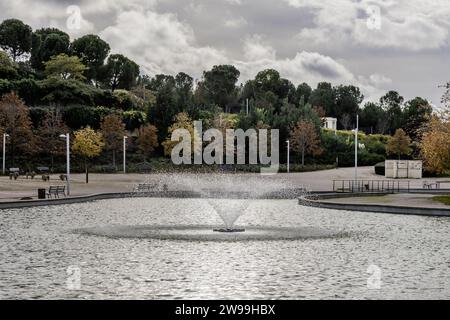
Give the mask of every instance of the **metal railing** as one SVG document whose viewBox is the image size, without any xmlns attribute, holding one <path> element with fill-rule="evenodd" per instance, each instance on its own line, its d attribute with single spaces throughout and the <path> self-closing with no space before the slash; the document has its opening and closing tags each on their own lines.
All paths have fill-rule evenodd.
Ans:
<svg viewBox="0 0 450 320">
<path fill-rule="evenodd" d="M 403 191 L 410 192 L 410 181 L 388 180 L 333 180 L 333 192 L 354 193 L 374 192 L 393 193 Z"/>
</svg>

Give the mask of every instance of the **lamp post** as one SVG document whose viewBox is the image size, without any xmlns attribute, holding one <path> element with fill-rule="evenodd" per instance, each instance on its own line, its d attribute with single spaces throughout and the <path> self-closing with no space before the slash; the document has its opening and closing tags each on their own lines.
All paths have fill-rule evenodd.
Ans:
<svg viewBox="0 0 450 320">
<path fill-rule="evenodd" d="M 290 140 L 286 141 L 287 145 L 287 173 L 290 173 L 290 141 L 288 141 Z"/>
<path fill-rule="evenodd" d="M 358 178 L 358 141 L 359 123 L 359 115 L 357 115 L 356 117 L 356 121 L 355 138 L 355 179 L 357 182 Z"/>
<path fill-rule="evenodd" d="M 126 141 L 128 138 L 129 137 L 125 136 L 123 138 L 123 173 L 126 174 Z"/>
<path fill-rule="evenodd" d="M 3 136 L 3 160 L 2 158 L 3 163 L 1 164 L 3 164 L 2 169 L 2 174 L 5 175 L 5 165 L 6 161 L 5 163 L 6 151 L 6 138 L 9 137 L 9 134 L 4 133 Z"/>
<path fill-rule="evenodd" d="M 67 191 L 67 195 L 70 196 L 70 134 L 69 133 L 65 134 L 60 135 L 60 138 L 67 140 L 66 141 L 66 162 L 67 166 L 66 173 Z"/>
</svg>

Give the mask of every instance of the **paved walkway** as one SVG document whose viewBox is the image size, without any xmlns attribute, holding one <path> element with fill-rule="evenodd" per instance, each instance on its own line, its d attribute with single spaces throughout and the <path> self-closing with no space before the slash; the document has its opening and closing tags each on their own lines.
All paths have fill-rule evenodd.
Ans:
<svg viewBox="0 0 450 320">
<path fill-rule="evenodd" d="M 420 194 L 389 194 L 391 195 L 379 196 L 355 197 L 341 198 L 321 200 L 321 202 L 337 203 L 358 204 L 375 204 L 405 207 L 429 208 L 446 209 L 450 209 L 450 206 L 444 204 L 433 200 L 434 195 Z"/>
<path fill-rule="evenodd" d="M 88 195 L 97 193 L 118 192 L 131 192 L 136 184 L 146 182 L 155 182 L 166 183 L 170 186 L 179 184 L 178 188 L 189 188 L 188 184 L 201 182 L 210 187 L 220 189 L 224 181 L 233 187 L 233 181 L 239 181 L 247 188 L 273 185 L 275 188 L 284 187 L 295 187 L 304 186 L 313 191 L 332 191 L 332 180 L 345 179 L 354 179 L 354 168 L 341 168 L 329 170 L 301 173 L 286 173 L 269 176 L 264 176 L 257 174 L 205 174 L 201 175 L 191 174 L 152 174 L 148 175 L 142 174 L 89 174 L 89 184 L 84 184 L 85 174 L 72 174 L 72 195 Z M 37 198 L 37 188 L 47 188 L 52 185 L 61 185 L 65 184 L 57 175 L 53 175 L 48 183 L 43 181 L 38 176 L 33 180 L 21 177 L 17 180 L 11 180 L 7 177 L 0 177 L 0 201 L 10 201 L 28 197 Z M 373 167 L 360 167 L 358 174 L 359 179 L 387 180 L 385 178 L 375 175 Z M 411 180 L 411 188 L 422 188 L 424 180 L 432 181 L 441 180 L 450 180 L 446 179 L 433 179 Z"/>
</svg>

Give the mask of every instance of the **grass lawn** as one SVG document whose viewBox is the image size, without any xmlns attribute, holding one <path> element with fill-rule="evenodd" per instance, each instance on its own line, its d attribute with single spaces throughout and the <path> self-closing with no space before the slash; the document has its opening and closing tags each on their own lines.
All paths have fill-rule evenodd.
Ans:
<svg viewBox="0 0 450 320">
<path fill-rule="evenodd" d="M 450 196 L 437 196 L 432 198 L 434 199 L 432 200 L 439 202 L 444 203 L 442 204 L 449 205 L 450 207 Z"/>
</svg>

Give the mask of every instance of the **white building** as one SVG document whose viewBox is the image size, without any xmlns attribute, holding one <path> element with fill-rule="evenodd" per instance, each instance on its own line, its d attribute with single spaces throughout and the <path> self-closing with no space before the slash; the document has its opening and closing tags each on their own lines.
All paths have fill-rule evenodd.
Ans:
<svg viewBox="0 0 450 320">
<path fill-rule="evenodd" d="M 337 120 L 336 118 L 326 117 L 324 118 L 322 118 L 323 127 L 324 129 L 328 129 L 336 131 L 337 129 Z"/>
</svg>

